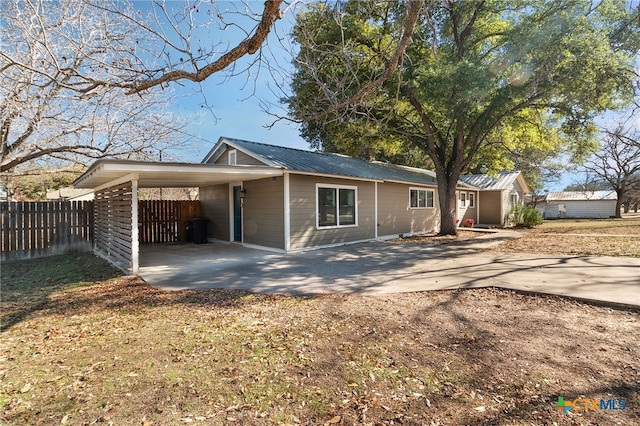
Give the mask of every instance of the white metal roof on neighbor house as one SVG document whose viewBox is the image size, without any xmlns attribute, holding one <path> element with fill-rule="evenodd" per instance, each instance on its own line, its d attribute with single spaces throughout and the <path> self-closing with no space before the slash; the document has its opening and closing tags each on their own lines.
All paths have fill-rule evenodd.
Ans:
<svg viewBox="0 0 640 426">
<path fill-rule="evenodd" d="M 613 191 L 566 191 L 564 192 L 550 192 L 546 197 L 546 201 L 584 201 L 607 200 L 617 200 L 617 194 Z"/>
</svg>

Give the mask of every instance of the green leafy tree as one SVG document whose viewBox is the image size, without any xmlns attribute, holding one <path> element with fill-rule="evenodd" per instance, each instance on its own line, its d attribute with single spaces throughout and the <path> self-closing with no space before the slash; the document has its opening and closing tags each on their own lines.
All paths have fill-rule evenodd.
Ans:
<svg viewBox="0 0 640 426">
<path fill-rule="evenodd" d="M 311 5 L 307 11 L 298 14 L 292 37 L 299 46 L 292 85 L 292 95 L 284 100 L 293 119 L 302 123 L 302 136 L 313 145 L 354 155 L 366 146 L 387 154 L 416 147 L 428 157 L 436 171 L 439 189 L 442 234 L 455 234 L 455 191 L 459 175 L 476 167 L 500 168 L 511 166 L 515 159 L 544 158 L 546 154 L 567 151 L 581 160 L 596 148 L 593 119 L 596 114 L 630 101 L 634 58 L 640 45 L 638 27 L 638 11 L 630 10 L 624 1 L 604 0 L 600 2 L 519 0 L 396 2 L 370 0 Z"/>
</svg>

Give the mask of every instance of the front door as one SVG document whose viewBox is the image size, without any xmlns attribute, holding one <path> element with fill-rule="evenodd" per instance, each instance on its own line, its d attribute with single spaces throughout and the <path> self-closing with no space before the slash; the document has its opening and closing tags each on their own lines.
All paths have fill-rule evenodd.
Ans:
<svg viewBox="0 0 640 426">
<path fill-rule="evenodd" d="M 234 186 L 233 189 L 233 227 L 233 241 L 242 242 L 242 214 L 241 191 L 241 186 Z"/>
</svg>

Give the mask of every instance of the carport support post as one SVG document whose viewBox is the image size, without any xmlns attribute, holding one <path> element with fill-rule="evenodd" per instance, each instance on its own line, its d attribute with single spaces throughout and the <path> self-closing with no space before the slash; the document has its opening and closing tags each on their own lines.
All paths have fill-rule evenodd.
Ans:
<svg viewBox="0 0 640 426">
<path fill-rule="evenodd" d="M 131 181 L 132 187 L 132 195 L 131 200 L 132 204 L 131 209 L 131 221 L 132 225 L 131 234 L 131 264 L 132 274 L 137 274 L 139 267 L 139 240 L 138 217 L 138 179 L 134 179 Z"/>
</svg>

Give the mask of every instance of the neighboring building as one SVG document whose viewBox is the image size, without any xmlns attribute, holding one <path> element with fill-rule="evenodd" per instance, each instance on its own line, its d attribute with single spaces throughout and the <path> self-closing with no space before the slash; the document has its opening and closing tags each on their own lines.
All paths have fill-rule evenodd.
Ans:
<svg viewBox="0 0 640 426">
<path fill-rule="evenodd" d="M 78 188 L 94 188 L 96 195 L 96 250 L 106 256 L 115 251 L 126 268 L 135 272 L 137 268 L 138 240 L 136 234 L 138 189 L 149 187 L 198 187 L 202 217 L 210 220 L 207 229 L 208 238 L 285 252 L 416 234 L 438 232 L 440 228 L 440 212 L 436 177 L 433 171 L 353 158 L 338 154 L 307 151 L 221 137 L 201 164 L 175 163 L 156 163 L 120 160 L 102 160 L 93 164 L 74 184 Z M 467 218 L 491 226 L 507 225 L 511 202 L 522 202 L 524 193 L 529 191 L 520 173 L 513 173 L 503 180 L 492 178 L 477 185 L 461 180 L 457 188 L 457 210 L 460 224 Z M 119 217 L 102 216 L 102 212 L 109 212 L 111 203 L 117 203 Z M 133 235 L 115 242 L 108 236 L 115 230 L 116 235 Z M 131 224 L 122 219 L 131 216 Z M 129 204 L 128 211 L 122 209 Z"/>
<path fill-rule="evenodd" d="M 521 172 L 504 172 L 500 173 L 496 176 L 491 176 L 482 174 L 464 175 L 460 177 L 460 180 L 466 183 L 482 189 L 481 196 L 478 207 L 479 211 L 478 223 L 482 225 L 492 225 L 497 224 L 501 226 L 512 226 L 511 219 L 512 208 L 516 205 L 524 205 L 525 197 L 530 191 L 528 186 Z"/>
<path fill-rule="evenodd" d="M 71 187 L 65 187 L 57 190 L 46 192 L 46 201 L 85 201 L 94 199 L 94 194 L 92 189 L 78 189 Z"/>
<path fill-rule="evenodd" d="M 567 192 L 550 192 L 545 198 L 543 202 L 538 204 L 537 208 L 542 212 L 544 219 L 575 218 L 608 218 L 615 215 L 617 196 L 614 191 L 569 191 Z"/>
</svg>

